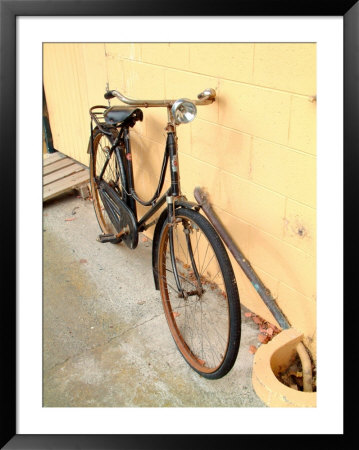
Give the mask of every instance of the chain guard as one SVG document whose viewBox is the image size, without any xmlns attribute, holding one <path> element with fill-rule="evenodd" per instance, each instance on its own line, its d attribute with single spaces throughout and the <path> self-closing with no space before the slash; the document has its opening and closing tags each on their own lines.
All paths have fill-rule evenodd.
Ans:
<svg viewBox="0 0 359 450">
<path fill-rule="evenodd" d="M 98 186 L 100 195 L 104 206 L 108 215 L 111 219 L 113 225 L 118 233 L 121 232 L 124 227 L 128 226 L 129 232 L 123 235 L 121 238 L 129 248 L 134 249 L 138 246 L 138 231 L 137 222 L 133 212 L 126 204 L 115 190 L 104 181 L 100 181 Z"/>
</svg>

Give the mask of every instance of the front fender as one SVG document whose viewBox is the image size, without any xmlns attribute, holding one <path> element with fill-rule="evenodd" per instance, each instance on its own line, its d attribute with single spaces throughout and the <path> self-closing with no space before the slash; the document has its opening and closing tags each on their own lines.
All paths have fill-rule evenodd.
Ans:
<svg viewBox="0 0 359 450">
<path fill-rule="evenodd" d="M 152 253 L 152 266 L 155 286 L 156 290 L 159 290 L 158 269 L 158 252 L 161 232 L 164 224 L 167 219 L 168 213 L 166 207 L 162 212 L 158 219 L 154 232 L 153 240 Z M 189 202 L 186 200 L 181 199 L 175 201 L 175 208 L 184 207 L 184 208 L 193 209 L 199 210 L 200 206 L 197 203 Z"/>
<path fill-rule="evenodd" d="M 167 209 L 164 209 L 160 215 L 156 224 L 154 232 L 152 250 L 152 266 L 155 286 L 155 290 L 159 290 L 158 271 L 158 254 L 160 235 L 164 224 L 167 219 Z"/>
</svg>

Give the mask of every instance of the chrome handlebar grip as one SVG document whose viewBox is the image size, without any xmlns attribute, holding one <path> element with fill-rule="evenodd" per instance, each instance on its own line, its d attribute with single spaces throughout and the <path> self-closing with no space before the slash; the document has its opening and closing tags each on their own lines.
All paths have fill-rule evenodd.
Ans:
<svg viewBox="0 0 359 450">
<path fill-rule="evenodd" d="M 200 100 L 210 100 L 214 101 L 216 96 L 216 92 L 215 90 L 211 88 L 207 88 L 196 97 Z"/>
</svg>

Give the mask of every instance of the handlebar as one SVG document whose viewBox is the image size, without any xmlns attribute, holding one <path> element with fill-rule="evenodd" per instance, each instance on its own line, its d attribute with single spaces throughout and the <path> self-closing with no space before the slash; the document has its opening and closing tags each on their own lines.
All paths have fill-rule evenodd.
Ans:
<svg viewBox="0 0 359 450">
<path fill-rule="evenodd" d="M 132 106 L 141 107 L 171 107 L 177 99 L 173 100 L 142 100 L 132 99 L 125 96 L 118 91 L 114 90 L 109 90 L 104 94 L 104 98 L 108 100 L 116 97 L 122 102 Z M 190 100 L 196 105 L 206 105 L 215 102 L 216 92 L 213 88 L 208 88 L 203 91 L 197 96 L 198 100 Z"/>
</svg>

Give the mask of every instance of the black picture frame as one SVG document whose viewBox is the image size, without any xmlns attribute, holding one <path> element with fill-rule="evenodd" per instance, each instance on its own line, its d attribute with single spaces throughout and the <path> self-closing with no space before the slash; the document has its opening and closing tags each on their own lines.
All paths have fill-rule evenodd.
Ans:
<svg viewBox="0 0 359 450">
<path fill-rule="evenodd" d="M 205 436 L 191 435 L 190 439 L 186 435 L 17 435 L 16 430 L 16 291 L 16 223 L 17 218 L 16 199 L 16 16 L 23 16 L 220 16 L 343 16 L 344 20 L 344 191 L 344 208 L 346 212 L 345 230 L 348 236 L 356 236 L 356 223 L 351 194 L 358 165 L 358 154 L 355 150 L 359 132 L 359 5 L 357 0 L 344 0 L 335 2 L 304 0 L 300 2 L 253 0 L 235 2 L 226 0 L 220 4 L 200 1 L 196 2 L 183 1 L 176 4 L 159 0 L 85 0 L 0 0 L 0 69 L 1 73 L 0 98 L 0 159 L 3 212 L 1 224 L 1 253 L 3 257 L 2 274 L 2 318 L 1 335 L 2 373 L 1 406 L 3 410 L 0 442 L 1 448 L 14 449 L 76 449 L 176 449 L 200 447 L 204 444 L 211 448 L 250 443 L 259 439 L 264 443 L 268 436 L 230 435 L 212 435 L 205 441 Z M 354 248 L 352 239 L 349 244 L 344 246 L 345 257 L 349 260 L 349 250 Z M 351 276 L 344 273 L 344 286 L 348 286 Z M 346 316 L 353 313 L 346 304 Z M 304 436 L 299 435 L 296 444 L 300 444 Z"/>
</svg>

